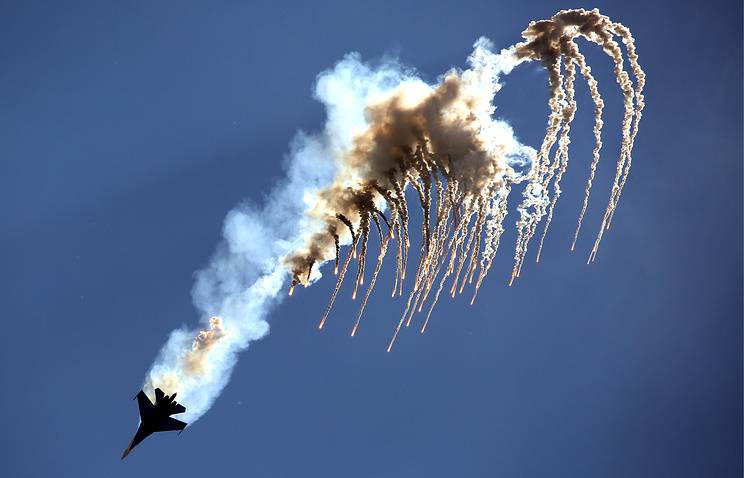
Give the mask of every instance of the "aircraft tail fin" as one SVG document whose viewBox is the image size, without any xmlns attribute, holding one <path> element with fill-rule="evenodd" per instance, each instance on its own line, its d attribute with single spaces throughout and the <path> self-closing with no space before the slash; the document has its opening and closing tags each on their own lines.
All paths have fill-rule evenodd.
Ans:
<svg viewBox="0 0 744 478">
<path fill-rule="evenodd" d="M 139 412 L 141 420 L 143 421 L 150 416 L 154 408 L 154 406 L 150 400 L 144 392 L 140 391 L 135 397 L 138 403 Z"/>
</svg>

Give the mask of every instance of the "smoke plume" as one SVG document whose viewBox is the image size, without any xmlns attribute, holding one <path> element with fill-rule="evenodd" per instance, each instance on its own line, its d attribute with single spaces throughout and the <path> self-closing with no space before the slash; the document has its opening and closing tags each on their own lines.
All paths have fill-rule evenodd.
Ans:
<svg viewBox="0 0 744 478">
<path fill-rule="evenodd" d="M 569 160 L 570 126 L 577 108 L 573 86 L 578 72 L 586 81 L 594 103 L 596 143 L 574 240 L 576 244 L 600 154 L 603 103 L 597 83 L 575 41 L 579 36 L 600 46 L 614 61 L 615 75 L 626 100 L 621 149 L 609 202 L 588 261 L 595 259 L 604 231 L 609 228 L 630 169 L 632 148 L 644 104 L 642 91 L 645 80 L 629 29 L 592 10 L 564 10 L 547 20 L 531 23 L 523 33 L 525 41 L 496 53 L 488 40 L 480 37 L 468 59 L 468 69 L 452 69 L 430 85 L 392 59 L 373 66 L 362 62 L 358 54 L 349 54 L 331 70 L 318 75 L 314 96 L 326 106 L 327 118 L 323 131 L 314 135 L 299 133 L 293 141 L 286 161 L 287 179 L 273 189 L 262 208 L 244 203 L 226 215 L 223 241 L 207 267 L 198 273 L 192 296 L 205 324 L 202 330 L 174 330 L 145 379 L 146 393 L 159 386 L 169 393 L 177 392 L 187 407 L 186 421 L 196 421 L 210 406 L 227 382 L 240 351 L 268 333 L 267 313 L 286 295 L 280 292 L 290 278 L 289 296 L 298 284 L 307 286 L 321 278 L 320 266 L 332 260 L 337 280 L 319 327 L 324 327 L 345 277 L 353 276 L 353 298 L 361 295 L 360 310 L 350 331 L 353 336 L 360 326 L 366 304 L 388 252 L 394 256 L 395 274 L 391 295 L 408 295 L 402 315 L 395 325 L 388 352 L 402 327 L 411 325 L 415 314 L 423 311 L 419 332 L 427 330 L 433 309 L 443 291 L 454 297 L 470 284 L 474 301 L 498 251 L 512 186 L 525 183 L 517 210 L 519 214 L 512 281 L 519 277 L 529 245 L 544 217 L 536 260 L 540 255 Z M 539 60 L 549 73 L 550 111 L 545 138 L 538 151 L 520 144 L 507 123 L 494 119 L 494 98 L 501 86 L 498 79 L 524 61 Z M 422 209 L 421 251 L 410 258 L 410 208 L 416 205 Z M 367 268 L 370 234 L 379 242 L 378 254 Z M 623 53 L 615 38 L 622 40 L 635 85 L 624 68 Z"/>
</svg>

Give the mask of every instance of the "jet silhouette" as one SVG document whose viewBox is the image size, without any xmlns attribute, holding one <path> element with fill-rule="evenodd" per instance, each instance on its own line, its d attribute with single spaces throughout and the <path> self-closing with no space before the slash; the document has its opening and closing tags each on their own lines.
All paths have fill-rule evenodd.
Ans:
<svg viewBox="0 0 744 478">
<path fill-rule="evenodd" d="M 165 395 L 161 389 L 155 387 L 155 391 L 156 400 L 154 406 L 142 389 L 135 397 L 138 402 L 140 417 L 141 421 L 139 427 L 130 443 L 121 457 L 122 461 L 131 451 L 135 447 L 152 433 L 166 431 L 173 431 L 177 430 L 182 431 L 188 424 L 171 417 L 169 415 L 184 413 L 187 409 L 175 401 L 176 393 L 171 396 Z"/>
</svg>

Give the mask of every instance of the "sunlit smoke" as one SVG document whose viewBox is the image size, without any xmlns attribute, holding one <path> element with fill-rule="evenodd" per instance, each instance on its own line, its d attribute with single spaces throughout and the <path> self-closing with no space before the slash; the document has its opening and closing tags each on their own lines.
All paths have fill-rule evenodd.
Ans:
<svg viewBox="0 0 744 478">
<path fill-rule="evenodd" d="M 408 294 L 402 315 L 393 325 L 390 352 L 401 329 L 412 324 L 416 313 L 423 313 L 418 328 L 422 334 L 430 325 L 433 310 L 443 291 L 453 297 L 470 287 L 472 304 L 491 267 L 501 241 L 510 193 L 515 185 L 524 184 L 518 209 L 517 238 L 511 282 L 520 275 L 529 244 L 544 222 L 535 259 L 539 260 L 569 160 L 570 126 L 577 109 L 573 83 L 579 75 L 587 82 L 594 105 L 595 146 L 572 249 L 579 234 L 600 155 L 603 103 L 597 82 L 575 40 L 580 37 L 599 45 L 613 60 L 615 76 L 624 96 L 622 144 L 610 198 L 588 260 L 594 261 L 605 230 L 609 228 L 630 171 L 632 148 L 644 104 L 643 91 L 645 76 L 638 63 L 634 40 L 628 29 L 593 10 L 565 10 L 547 20 L 531 23 L 523 33 L 525 41 L 496 53 L 488 39 L 479 38 L 464 70 L 451 69 L 431 85 L 392 59 L 373 66 L 362 62 L 357 54 L 351 54 L 318 77 L 314 96 L 326 105 L 327 119 L 323 131 L 317 135 L 297 134 L 287 159 L 288 179 L 274 189 L 263 208 L 244 204 L 227 214 L 223 240 L 210 264 L 198 273 L 192 296 L 205 324 L 202 330 L 174 330 L 145 379 L 146 393 L 159 386 L 169 393 L 177 392 L 187 407 L 186 421 L 194 421 L 206 411 L 228 381 L 239 351 L 268 333 L 267 313 L 287 295 L 281 292 L 290 271 L 290 297 L 298 285 L 307 286 L 321 278 L 320 267 L 333 260 L 336 279 L 328 305 L 317 326 L 324 328 L 345 277 L 353 276 L 352 298 L 361 297 L 360 308 L 350 332 L 355 336 L 361 324 L 364 310 L 389 250 L 395 256 L 392 296 Z M 545 137 L 538 151 L 520 144 L 507 122 L 494 118 L 494 97 L 501 87 L 500 78 L 520 63 L 539 60 L 548 72 L 550 114 Z M 415 204 L 422 209 L 420 254 L 410 256 L 410 208 Z M 380 245 L 376 259 L 367 266 L 371 234 Z M 635 85 L 624 68 L 624 55 L 615 37 L 624 44 Z"/>
<path fill-rule="evenodd" d="M 520 275 L 530 243 L 545 218 L 536 256 L 538 262 L 558 198 L 561 194 L 560 182 L 569 164 L 570 127 L 577 109 L 574 87 L 577 71 L 586 79 L 595 107 L 595 148 L 572 250 L 582 224 L 600 153 L 603 103 L 597 83 L 575 41 L 580 37 L 600 46 L 613 61 L 615 77 L 625 98 L 621 148 L 610 198 L 588 260 L 594 262 L 605 230 L 609 227 L 630 170 L 632 148 L 644 104 L 642 91 L 646 78 L 637 60 L 634 40 L 628 29 L 593 10 L 564 10 L 547 20 L 531 23 L 523 33 L 525 41 L 495 55 L 487 39 L 478 40 L 466 71 L 451 70 L 436 84 L 404 83 L 367 106 L 368 128 L 357 137 L 332 185 L 320 192 L 319 203 L 310 214 L 335 231 L 340 218 L 351 232 L 352 250 L 361 242 L 357 276 L 352 295 L 355 299 L 364 274 L 370 220 L 383 205 L 391 211 L 392 230 L 400 229 L 395 284 L 400 295 L 406 268 L 413 265 L 414 274 L 405 308 L 394 330 L 388 349 L 390 351 L 402 326 L 410 326 L 416 313 L 428 308 L 420 330 L 424 332 L 446 281 L 451 278 L 447 291 L 453 297 L 474 282 L 471 304 L 492 264 L 499 245 L 512 185 L 525 182 L 522 201 L 518 204 L 517 239 L 510 285 Z M 494 94 L 500 89 L 499 77 L 520 63 L 537 59 L 548 70 L 549 102 L 548 126 L 541 146 L 535 155 L 515 140 L 507 124 L 492 119 Z M 294 252 L 286 260 L 293 273 L 293 283 L 309 284 L 304 273 L 309 264 L 319 266 L 330 259 L 336 239 L 321 229 L 307 239 L 306 248 Z M 408 226 L 406 202 L 416 201 L 422 210 L 421 249 L 416 264 L 408 264 Z M 348 253 L 319 326 L 324 327 L 355 252 Z M 351 334 L 356 334 L 367 299 L 380 271 L 377 265 Z M 628 62 L 636 82 L 634 87 L 630 74 L 624 70 L 624 55 L 615 37 L 626 45 Z M 514 162 L 530 158 L 532 167 L 522 174 L 513 168 Z M 378 265 L 388 250 L 388 243 L 382 237 Z M 411 186 L 413 199 L 406 198 L 405 191 Z"/>
</svg>

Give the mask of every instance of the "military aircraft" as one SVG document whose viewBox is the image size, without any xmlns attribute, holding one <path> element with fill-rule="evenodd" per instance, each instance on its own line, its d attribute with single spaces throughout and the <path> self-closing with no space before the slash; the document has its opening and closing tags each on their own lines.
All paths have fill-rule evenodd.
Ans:
<svg viewBox="0 0 744 478">
<path fill-rule="evenodd" d="M 121 458 L 123 460 L 131 451 L 135 447 L 146 438 L 154 432 L 171 431 L 179 430 L 179 434 L 188 424 L 171 417 L 169 415 L 184 413 L 187 409 L 175 401 L 176 393 L 171 396 L 165 395 L 161 389 L 156 388 L 154 390 L 156 398 L 154 406 L 142 389 L 135 397 L 138 402 L 140 417 L 141 421 L 138 429 L 131 442 L 124 452 Z"/>
</svg>

